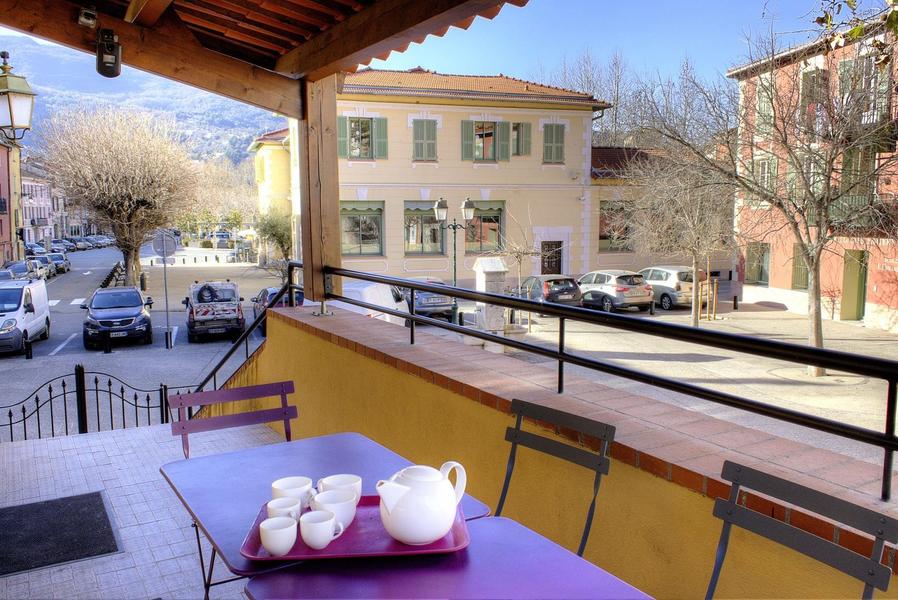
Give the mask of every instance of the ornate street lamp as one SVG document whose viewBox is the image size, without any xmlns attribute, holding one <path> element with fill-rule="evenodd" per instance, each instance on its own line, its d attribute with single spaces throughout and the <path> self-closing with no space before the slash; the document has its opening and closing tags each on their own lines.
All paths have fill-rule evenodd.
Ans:
<svg viewBox="0 0 898 600">
<path fill-rule="evenodd" d="M 34 99 L 36 95 L 32 90 L 24 77 L 11 74 L 12 68 L 8 63 L 9 53 L 4 51 L 0 53 L 2 60 L 0 66 L 0 130 L 6 139 L 12 141 L 20 140 L 31 127 Z"/>
<path fill-rule="evenodd" d="M 453 231 L 452 270 L 452 286 L 457 287 L 457 230 L 466 228 L 467 222 L 473 219 L 474 211 L 474 205 L 470 198 L 466 198 L 462 203 L 460 207 L 464 222 L 459 224 L 454 216 L 451 224 L 444 223 L 448 217 L 448 203 L 441 197 L 434 204 L 433 208 L 436 220 L 440 222 L 440 226 L 441 230 L 449 229 Z M 453 324 L 458 322 L 458 310 L 457 299 L 453 296 L 452 319 Z"/>
</svg>

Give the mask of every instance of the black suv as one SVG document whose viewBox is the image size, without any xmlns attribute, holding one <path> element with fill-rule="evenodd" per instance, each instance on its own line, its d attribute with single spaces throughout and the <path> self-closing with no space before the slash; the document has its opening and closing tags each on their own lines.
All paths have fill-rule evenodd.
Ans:
<svg viewBox="0 0 898 600">
<path fill-rule="evenodd" d="M 152 344 L 153 338 L 152 325 L 149 309 L 153 303 L 152 297 L 145 299 L 136 287 L 117 287 L 97 289 L 88 302 L 80 306 L 88 312 L 83 325 L 83 344 L 86 349 L 94 349 L 101 346 L 108 337 L 111 342 L 117 339 L 130 340 L 140 339 L 144 344 Z"/>
</svg>

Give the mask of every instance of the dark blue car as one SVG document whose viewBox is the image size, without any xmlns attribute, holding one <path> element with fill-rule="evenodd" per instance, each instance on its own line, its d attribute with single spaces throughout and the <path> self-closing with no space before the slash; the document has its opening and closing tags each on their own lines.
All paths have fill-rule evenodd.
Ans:
<svg viewBox="0 0 898 600">
<path fill-rule="evenodd" d="M 253 304 L 253 320 L 255 320 L 271 303 L 275 296 L 280 290 L 280 288 L 274 287 L 264 288 L 255 296 L 250 299 Z M 304 301 L 304 292 L 301 290 L 294 290 L 295 302 L 295 306 L 302 306 Z M 278 303 L 277 306 L 282 307 L 288 306 L 288 298 L 286 294 Z M 259 330 L 263 336 L 266 335 L 266 322 L 263 321 L 259 326 Z"/>
<path fill-rule="evenodd" d="M 81 308 L 88 311 L 83 326 L 83 342 L 85 349 L 95 349 L 102 346 L 108 337 L 110 342 L 120 340 L 138 340 L 145 344 L 152 344 L 153 339 L 152 324 L 149 310 L 153 303 L 152 297 L 145 299 L 136 287 L 117 287 L 97 289 L 88 302 L 81 305 Z"/>
</svg>

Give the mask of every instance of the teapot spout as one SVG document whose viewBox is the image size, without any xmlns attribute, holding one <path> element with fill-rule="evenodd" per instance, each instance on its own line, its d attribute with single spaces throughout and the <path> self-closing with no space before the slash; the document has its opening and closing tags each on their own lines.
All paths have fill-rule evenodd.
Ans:
<svg viewBox="0 0 898 600">
<path fill-rule="evenodd" d="M 383 502 L 388 514 L 391 514 L 396 505 L 401 499 L 411 488 L 391 481 L 385 481 L 381 480 L 376 485 L 376 490 Z"/>
</svg>

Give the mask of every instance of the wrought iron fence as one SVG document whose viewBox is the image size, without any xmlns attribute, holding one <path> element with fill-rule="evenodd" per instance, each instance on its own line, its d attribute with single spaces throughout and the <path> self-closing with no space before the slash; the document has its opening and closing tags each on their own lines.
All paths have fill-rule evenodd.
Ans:
<svg viewBox="0 0 898 600">
<path fill-rule="evenodd" d="M 178 417 L 168 408 L 167 395 L 193 391 L 194 385 L 170 386 L 162 383 L 156 388 L 144 388 L 136 387 L 111 374 L 85 370 L 82 365 L 76 365 L 72 373 L 55 377 L 42 384 L 33 392 L 20 401 L 0 407 L 0 443 L 14 441 L 168 423 Z"/>
</svg>

